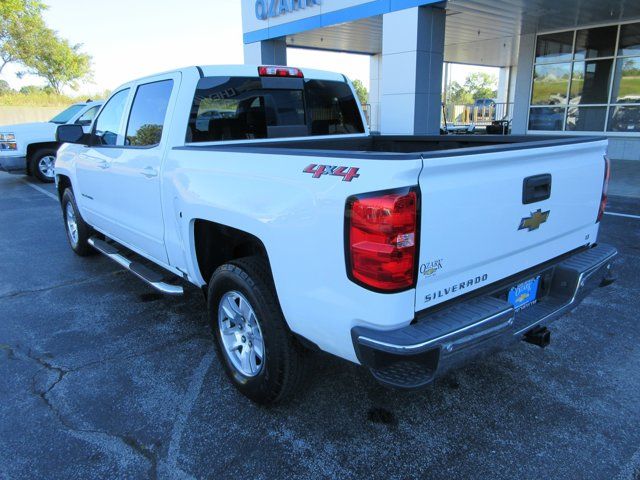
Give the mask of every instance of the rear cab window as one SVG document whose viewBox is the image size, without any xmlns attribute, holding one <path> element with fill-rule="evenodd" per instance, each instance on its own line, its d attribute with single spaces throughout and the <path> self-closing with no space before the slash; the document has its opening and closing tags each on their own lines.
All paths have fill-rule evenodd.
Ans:
<svg viewBox="0 0 640 480">
<path fill-rule="evenodd" d="M 192 107 L 185 141 L 192 143 L 231 140 L 246 140 L 320 135 L 365 133 L 364 127 L 359 110 L 351 89 L 346 82 L 308 79 L 245 77 L 206 77 L 199 80 Z"/>
</svg>

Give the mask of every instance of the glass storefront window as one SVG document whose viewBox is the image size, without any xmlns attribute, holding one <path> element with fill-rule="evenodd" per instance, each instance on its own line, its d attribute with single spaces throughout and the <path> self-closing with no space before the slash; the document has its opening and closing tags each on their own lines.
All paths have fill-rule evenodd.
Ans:
<svg viewBox="0 0 640 480">
<path fill-rule="evenodd" d="M 640 23 L 621 25 L 618 55 L 622 56 L 633 55 L 640 55 Z"/>
<path fill-rule="evenodd" d="M 554 105 L 567 103 L 567 95 L 571 73 L 571 63 L 560 63 L 562 64 L 537 65 L 534 70 L 532 101 L 532 105 Z"/>
<path fill-rule="evenodd" d="M 575 59 L 606 57 L 614 56 L 614 52 L 618 27 L 616 26 L 608 26 L 610 27 L 590 28 L 591 29 L 578 30 L 576 34 Z"/>
<path fill-rule="evenodd" d="M 640 132 L 640 106 L 621 106 L 611 106 L 608 125 L 608 132 L 619 132 L 636 133 Z"/>
<path fill-rule="evenodd" d="M 570 60 L 572 56 L 573 44 L 573 38 L 574 34 L 572 30 L 569 32 L 563 32 L 544 35 L 539 36 L 538 39 L 536 49 L 536 63 L 550 62 L 554 62 Z"/>
<path fill-rule="evenodd" d="M 528 130 L 555 131 L 561 131 L 563 128 L 564 117 L 566 109 L 563 107 L 534 107 L 530 109 Z"/>
<path fill-rule="evenodd" d="M 618 59 L 611 102 L 614 103 L 640 103 L 640 57 Z"/>
<path fill-rule="evenodd" d="M 566 121 L 565 130 L 570 131 L 603 131 L 605 126 L 606 113 L 607 107 L 569 107 Z"/>
<path fill-rule="evenodd" d="M 579 29 L 537 36 L 529 115 L 529 130 L 580 132 L 613 132 L 635 134 L 640 134 L 640 22 Z"/>
<path fill-rule="evenodd" d="M 611 59 L 581 62 L 574 62 L 573 69 L 570 94 L 570 103 L 577 104 L 602 104 L 607 103 L 607 99 L 610 86 L 611 72 L 613 60 Z"/>
</svg>

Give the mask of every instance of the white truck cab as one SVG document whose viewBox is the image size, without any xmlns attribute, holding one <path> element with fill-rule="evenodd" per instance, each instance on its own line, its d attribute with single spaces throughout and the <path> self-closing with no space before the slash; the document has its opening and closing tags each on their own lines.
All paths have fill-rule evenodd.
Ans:
<svg viewBox="0 0 640 480">
<path fill-rule="evenodd" d="M 70 106 L 55 116 L 48 122 L 41 122 L 0 126 L 0 170 L 11 172 L 27 173 L 34 176 L 43 182 L 54 182 L 54 165 L 59 144 L 54 140 L 57 127 L 62 124 L 73 124 L 80 125 L 88 133 L 92 122 L 103 103 L 102 101 L 89 101 L 84 103 L 77 103 Z"/>
<path fill-rule="evenodd" d="M 524 340 L 545 347 L 549 342 L 548 324 L 580 302 L 595 286 L 610 284 L 616 248 L 596 242 L 604 208 L 609 171 L 605 137 L 579 137 L 370 135 L 350 81 L 342 74 L 280 66 L 244 66 L 190 67 L 133 81 L 117 88 L 98 115 L 88 135 L 78 125 L 60 125 L 56 180 L 70 246 L 79 255 L 101 252 L 164 294 L 181 294 L 185 281 L 203 290 L 206 297 L 214 342 L 229 378 L 240 391 L 256 402 L 275 403 L 293 392 L 303 372 L 309 350 L 321 350 L 364 366 L 383 384 L 399 388 L 421 388 L 448 369 L 476 356 Z"/>
</svg>

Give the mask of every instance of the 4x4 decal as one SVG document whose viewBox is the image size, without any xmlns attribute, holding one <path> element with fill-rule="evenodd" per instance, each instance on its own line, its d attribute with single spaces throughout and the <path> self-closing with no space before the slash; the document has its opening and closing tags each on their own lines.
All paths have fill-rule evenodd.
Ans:
<svg viewBox="0 0 640 480">
<path fill-rule="evenodd" d="M 358 174 L 359 168 L 355 167 L 336 166 L 324 165 L 311 164 L 303 170 L 303 173 L 309 173 L 313 175 L 312 178 L 319 178 L 324 175 L 341 176 L 343 181 L 351 182 L 354 178 L 358 178 L 360 175 Z"/>
</svg>

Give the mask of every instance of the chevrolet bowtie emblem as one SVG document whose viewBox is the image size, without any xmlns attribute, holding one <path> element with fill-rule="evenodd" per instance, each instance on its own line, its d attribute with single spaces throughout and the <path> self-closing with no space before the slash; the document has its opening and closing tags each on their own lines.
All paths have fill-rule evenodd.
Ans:
<svg viewBox="0 0 640 480">
<path fill-rule="evenodd" d="M 538 229 L 542 223 L 545 223 L 549 217 L 550 211 L 543 212 L 539 208 L 536 212 L 531 212 L 531 216 L 523 218 L 520 223 L 519 230 L 527 229 L 530 231 Z"/>
</svg>

